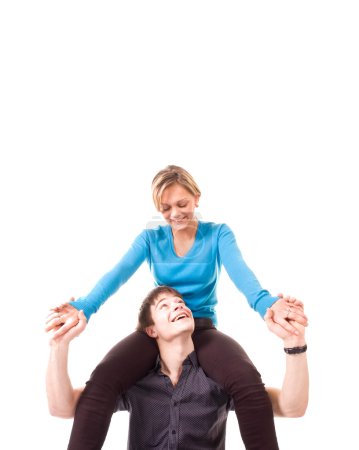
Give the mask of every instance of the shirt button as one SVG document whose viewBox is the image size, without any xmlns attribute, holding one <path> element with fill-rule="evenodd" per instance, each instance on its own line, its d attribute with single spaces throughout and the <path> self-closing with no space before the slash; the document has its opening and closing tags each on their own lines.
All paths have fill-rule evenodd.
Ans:
<svg viewBox="0 0 359 450">
<path fill-rule="evenodd" d="M 174 430 L 172 430 L 172 434 L 176 434 L 176 431 Z"/>
</svg>

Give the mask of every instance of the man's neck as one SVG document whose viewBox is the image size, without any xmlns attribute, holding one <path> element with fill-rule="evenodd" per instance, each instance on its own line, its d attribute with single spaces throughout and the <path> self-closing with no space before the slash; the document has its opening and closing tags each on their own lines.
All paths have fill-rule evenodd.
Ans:
<svg viewBox="0 0 359 450">
<path fill-rule="evenodd" d="M 183 363 L 189 354 L 194 351 L 194 346 L 191 335 L 189 334 L 185 336 L 179 336 L 175 338 L 171 341 L 164 341 L 158 342 L 161 364 L 161 369 L 164 374 L 168 376 L 171 380 L 173 385 L 176 385 L 180 377 L 182 370 Z"/>
</svg>

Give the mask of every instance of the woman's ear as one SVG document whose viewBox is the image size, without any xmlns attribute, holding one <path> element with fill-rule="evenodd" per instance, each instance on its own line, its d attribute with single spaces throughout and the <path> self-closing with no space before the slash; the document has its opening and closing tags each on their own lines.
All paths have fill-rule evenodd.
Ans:
<svg viewBox="0 0 359 450">
<path fill-rule="evenodd" d="M 195 196 L 195 206 L 198 207 L 199 206 L 199 202 L 200 196 L 199 194 Z"/>
</svg>

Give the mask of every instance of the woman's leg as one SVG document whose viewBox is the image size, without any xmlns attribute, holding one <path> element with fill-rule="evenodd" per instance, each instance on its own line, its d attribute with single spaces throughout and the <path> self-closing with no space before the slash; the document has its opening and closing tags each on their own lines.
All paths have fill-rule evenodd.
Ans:
<svg viewBox="0 0 359 450">
<path fill-rule="evenodd" d="M 207 319 L 197 319 L 193 339 L 199 362 L 206 374 L 224 387 L 227 392 L 232 396 L 242 438 L 247 450 L 278 450 L 272 407 L 269 397 L 264 387 L 259 373 L 243 349 L 236 341 L 215 329 L 214 326 L 205 328 L 202 324 Z"/>
<path fill-rule="evenodd" d="M 69 443 L 68 450 L 97 450 L 102 448 L 116 404 L 118 396 L 146 375 L 154 365 L 158 351 L 157 343 L 145 333 L 136 331 L 115 345 L 96 368 L 92 374 L 80 398 L 76 409 L 73 427 Z"/>
</svg>

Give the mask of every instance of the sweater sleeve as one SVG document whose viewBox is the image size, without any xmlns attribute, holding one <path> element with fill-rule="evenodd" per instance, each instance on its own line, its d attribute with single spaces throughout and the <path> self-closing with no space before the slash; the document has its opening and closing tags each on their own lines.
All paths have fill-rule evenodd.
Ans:
<svg viewBox="0 0 359 450">
<path fill-rule="evenodd" d="M 78 310 L 83 310 L 88 322 L 92 314 L 96 312 L 104 302 L 120 288 L 136 271 L 148 256 L 149 248 L 147 239 L 146 230 L 144 230 L 135 240 L 129 249 L 118 263 L 107 273 L 100 279 L 88 295 L 78 298 L 76 301 L 68 302 Z"/>
<path fill-rule="evenodd" d="M 245 262 L 239 249 L 234 235 L 232 231 L 227 225 L 223 224 L 220 229 L 218 240 L 220 258 L 229 276 L 236 286 L 245 296 L 250 306 L 264 318 L 266 311 L 278 298 L 270 295 L 270 293 L 262 288 L 259 282 L 254 274 Z"/>
</svg>

